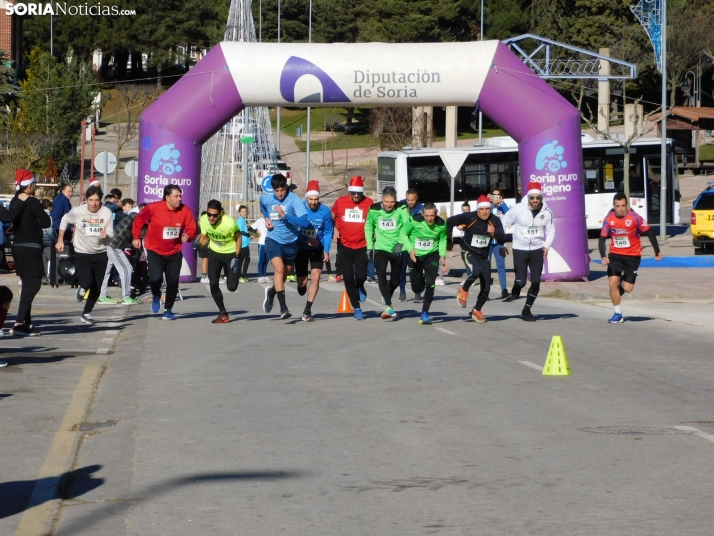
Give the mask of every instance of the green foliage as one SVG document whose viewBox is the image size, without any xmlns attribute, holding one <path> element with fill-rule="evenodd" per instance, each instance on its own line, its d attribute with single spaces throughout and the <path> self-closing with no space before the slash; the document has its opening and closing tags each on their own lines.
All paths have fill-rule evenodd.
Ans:
<svg viewBox="0 0 714 536">
<path fill-rule="evenodd" d="M 0 114 L 4 114 L 7 112 L 8 108 L 16 99 L 16 93 L 17 88 L 13 83 L 15 74 L 15 70 L 9 66 L 9 59 L 7 54 L 4 50 L 0 49 Z"/>
</svg>

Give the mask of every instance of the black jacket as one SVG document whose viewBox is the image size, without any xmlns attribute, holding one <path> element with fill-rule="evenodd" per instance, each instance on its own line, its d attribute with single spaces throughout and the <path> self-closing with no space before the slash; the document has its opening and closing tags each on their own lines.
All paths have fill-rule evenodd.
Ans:
<svg viewBox="0 0 714 536">
<path fill-rule="evenodd" d="M 52 222 L 51 218 L 45 211 L 40 201 L 34 197 L 30 196 L 24 202 L 19 200 L 15 195 L 10 204 L 10 210 L 13 215 L 12 221 L 14 236 L 13 242 L 15 245 L 24 244 L 36 244 L 41 248 L 43 243 L 43 228 L 50 227 Z"/>
<path fill-rule="evenodd" d="M 490 213 L 488 220 L 482 220 L 475 211 L 455 215 L 447 219 L 447 236 L 450 242 L 454 227 L 462 227 L 464 234 L 460 242 L 462 249 L 478 255 L 483 258 L 487 258 L 490 245 L 492 241 L 490 238 L 483 247 L 476 246 L 478 239 L 474 241 L 474 237 L 490 237 L 487 231 L 488 225 L 490 222 L 495 230 L 493 237 L 498 244 L 504 244 L 506 240 L 506 236 L 500 218 Z"/>
</svg>

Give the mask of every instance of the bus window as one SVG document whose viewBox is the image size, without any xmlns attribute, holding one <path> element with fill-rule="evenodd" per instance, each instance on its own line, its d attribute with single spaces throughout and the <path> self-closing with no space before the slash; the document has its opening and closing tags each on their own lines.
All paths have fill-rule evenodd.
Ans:
<svg viewBox="0 0 714 536">
<path fill-rule="evenodd" d="M 612 155 L 607 153 L 603 159 L 603 188 L 605 192 L 611 191 L 614 192 L 623 190 L 624 171 L 623 154 Z"/>
<path fill-rule="evenodd" d="M 585 193 L 597 193 L 602 190 L 601 159 L 599 158 L 585 158 L 583 161 L 583 168 L 585 180 L 584 184 L 585 186 Z"/>
<path fill-rule="evenodd" d="M 439 157 L 413 158 L 407 161 L 407 168 L 408 188 L 416 188 L 419 198 L 423 202 L 448 202 L 450 199 L 450 182 L 451 178 L 444 166 Z M 463 200 L 463 192 L 459 196 L 460 182 L 457 176 L 456 185 L 455 199 L 460 201 Z"/>
</svg>

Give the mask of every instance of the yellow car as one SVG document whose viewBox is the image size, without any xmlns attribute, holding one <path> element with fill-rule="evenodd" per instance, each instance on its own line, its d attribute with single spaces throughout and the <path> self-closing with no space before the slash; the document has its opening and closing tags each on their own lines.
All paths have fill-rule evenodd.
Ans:
<svg viewBox="0 0 714 536">
<path fill-rule="evenodd" d="M 694 202 L 691 214 L 691 230 L 695 255 L 703 253 L 705 249 L 714 250 L 714 182 L 710 182 L 707 187 L 697 198 Z"/>
</svg>

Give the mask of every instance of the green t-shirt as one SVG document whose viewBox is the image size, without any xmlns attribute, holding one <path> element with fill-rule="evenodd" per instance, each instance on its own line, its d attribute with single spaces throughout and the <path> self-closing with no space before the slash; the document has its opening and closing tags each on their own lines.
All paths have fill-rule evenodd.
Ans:
<svg viewBox="0 0 714 536">
<path fill-rule="evenodd" d="M 415 255 L 419 257 L 428 255 L 437 251 L 440 257 L 444 257 L 446 253 L 447 242 L 446 223 L 443 219 L 437 216 L 433 225 L 429 225 L 421 213 L 412 217 L 403 225 L 400 240 L 407 252 L 415 251 Z"/>
<path fill-rule="evenodd" d="M 200 219 L 200 233 L 209 237 L 209 249 L 217 253 L 227 254 L 236 252 L 236 243 L 235 245 L 236 236 L 239 232 L 236 220 L 224 214 L 216 226 L 209 223 L 207 215 L 204 214 Z"/>
<path fill-rule="evenodd" d="M 405 212 L 399 209 L 399 204 L 395 205 L 392 211 L 388 212 L 383 208 L 382 203 L 377 203 L 370 206 L 365 225 L 365 236 L 368 250 L 374 249 L 391 252 L 396 244 L 400 242 L 400 233 L 405 220 Z M 408 219 L 408 212 L 406 216 Z"/>
</svg>

